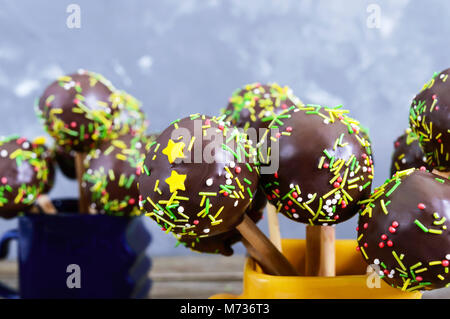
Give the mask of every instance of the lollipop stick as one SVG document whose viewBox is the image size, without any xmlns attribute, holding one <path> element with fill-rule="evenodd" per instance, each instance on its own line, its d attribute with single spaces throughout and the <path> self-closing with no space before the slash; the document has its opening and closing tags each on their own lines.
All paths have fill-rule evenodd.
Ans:
<svg viewBox="0 0 450 319">
<path fill-rule="evenodd" d="M 335 228 L 330 226 L 311 226 L 309 224 L 306 228 L 306 255 L 305 276 L 312 276 L 331 277 L 335 276 Z"/>
<path fill-rule="evenodd" d="M 249 247 L 248 252 L 254 259 L 258 261 L 265 272 L 270 275 L 285 276 L 296 276 L 297 272 L 285 257 L 280 252 L 261 231 L 249 217 L 245 214 L 242 223 L 237 226 L 236 228 L 244 238 L 244 243 L 247 243 Z"/>
<path fill-rule="evenodd" d="M 55 207 L 51 201 L 48 195 L 44 194 L 43 194 L 39 196 L 37 200 L 37 204 L 42 210 L 45 214 L 53 215 L 58 213 Z"/>
<path fill-rule="evenodd" d="M 433 173 L 440 176 L 445 178 L 448 179 L 450 178 L 450 171 L 446 172 L 442 172 L 435 169 L 433 169 L 432 173 Z"/>
<path fill-rule="evenodd" d="M 279 221 L 277 213 L 275 206 L 268 204 L 267 207 L 268 224 L 269 230 L 269 236 L 270 240 L 275 247 L 281 252 L 282 252 L 281 238 L 280 230 Z"/>
<path fill-rule="evenodd" d="M 85 171 L 84 166 L 84 161 L 86 154 L 84 153 L 79 153 L 77 152 L 75 156 L 75 161 L 76 173 L 79 189 L 79 209 L 80 213 L 85 213 L 86 215 L 89 211 L 88 206 L 88 202 L 83 188 L 82 185 L 83 176 Z"/>
</svg>

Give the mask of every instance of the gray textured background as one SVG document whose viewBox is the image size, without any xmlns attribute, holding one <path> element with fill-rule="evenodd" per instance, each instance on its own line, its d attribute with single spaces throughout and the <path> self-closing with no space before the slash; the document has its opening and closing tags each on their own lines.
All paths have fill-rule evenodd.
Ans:
<svg viewBox="0 0 450 319">
<path fill-rule="evenodd" d="M 298 1 L 238 1 L 176 0 L 154 1 L 36 1 L 0 0 L 0 135 L 18 133 L 30 138 L 44 133 L 33 113 L 33 102 L 56 76 L 83 68 L 102 73 L 118 87 L 128 91 L 142 101 L 154 132 L 165 128 L 171 120 L 196 112 L 217 114 L 235 88 L 252 81 L 273 81 L 290 86 L 304 102 L 332 105 L 343 103 L 357 119 L 370 128 L 376 163 L 375 185 L 380 185 L 388 176 L 393 141 L 407 127 L 408 109 L 412 97 L 433 74 L 449 66 L 450 1 L 392 1 Z M 194 254 L 183 247 L 174 248 L 174 240 L 148 221 L 155 240 L 149 252 L 155 255 Z M 72 2 L 81 5 L 81 29 L 68 29 L 66 7 Z M 76 185 L 58 174 L 56 187 L 50 196 L 58 197 L 76 194 Z M 304 237 L 304 226 L 280 217 L 283 237 Z M 381 9 L 381 28 L 367 28 L 369 3 L 378 3 Z M 354 238 L 356 222 L 355 218 L 337 226 L 338 238 Z M 0 231 L 16 226 L 14 221 L 0 221 Z M 261 228 L 267 229 L 264 219 Z M 244 253 L 240 246 L 237 252 Z"/>
</svg>

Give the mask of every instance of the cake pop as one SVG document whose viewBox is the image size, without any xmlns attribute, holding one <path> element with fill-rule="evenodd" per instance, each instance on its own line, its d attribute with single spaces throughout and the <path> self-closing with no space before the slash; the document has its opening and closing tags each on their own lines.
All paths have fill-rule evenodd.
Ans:
<svg viewBox="0 0 450 319">
<path fill-rule="evenodd" d="M 229 104 L 223 112 L 226 116 L 226 120 L 230 122 L 231 125 L 243 128 L 246 130 L 250 127 L 257 129 L 262 128 L 267 128 L 275 115 L 292 106 L 301 104 L 300 100 L 294 95 L 289 87 L 282 87 L 275 83 L 264 84 L 256 83 L 246 85 L 242 88 L 235 91 L 229 100 Z"/>
<path fill-rule="evenodd" d="M 359 214 L 358 230 L 358 248 L 367 263 L 372 266 L 389 285 L 407 291 L 435 289 L 450 286 L 449 266 L 450 262 L 450 235 L 449 231 L 450 207 L 450 181 L 427 172 L 424 168 L 420 169 L 411 168 L 397 173 L 384 184 L 375 190 L 369 199 L 362 201 L 364 205 Z"/>
<path fill-rule="evenodd" d="M 269 200 L 276 206 L 277 210 L 292 220 L 312 225 L 330 225 L 342 222 L 354 216 L 358 209 L 358 201 L 367 198 L 370 194 L 374 170 L 370 143 L 360 135 L 359 123 L 355 120 L 346 115 L 347 111 L 339 107 L 331 108 L 312 105 L 302 107 L 292 108 L 281 114 L 275 123 L 281 132 L 267 140 L 272 142 L 272 150 L 277 143 L 279 150 L 279 161 L 278 170 L 272 174 L 261 174 L 261 183 Z M 269 163 L 269 156 L 260 152 L 262 163 Z"/>
<path fill-rule="evenodd" d="M 48 171 L 47 162 L 33 150 L 32 142 L 22 137 L 16 136 L 0 137 L 0 183 L 0 216 L 6 218 L 11 218 L 16 216 L 29 210 L 42 192 L 48 181 L 49 172 Z"/>
<path fill-rule="evenodd" d="M 91 212 L 117 216 L 133 216 L 140 215 L 140 210 L 138 204 L 139 192 L 137 188 L 137 182 L 138 176 L 141 172 L 141 166 L 148 148 L 155 139 L 154 137 L 137 136 L 129 135 L 123 135 L 113 140 L 103 142 L 97 149 L 91 151 L 86 157 L 84 162 L 85 172 L 83 179 L 84 190 L 90 200 L 90 204 Z"/>
<path fill-rule="evenodd" d="M 447 172 L 450 170 L 450 80 L 448 80 L 450 69 L 446 69 L 440 73 L 435 73 L 432 78 L 413 99 L 410 110 L 409 120 L 412 131 L 418 136 L 420 145 L 424 151 L 427 160 L 427 164 L 438 171 Z"/>
<path fill-rule="evenodd" d="M 404 134 L 397 138 L 394 144 L 394 151 L 392 155 L 392 160 L 391 164 L 390 175 L 392 176 L 395 172 L 404 170 L 410 168 L 417 168 L 424 167 L 429 168 L 426 162 L 426 158 L 419 144 L 418 137 L 410 130 L 412 129 L 407 129 Z"/>
<path fill-rule="evenodd" d="M 80 69 L 79 73 L 61 77 L 47 87 L 38 103 L 37 110 L 37 115 L 41 118 L 45 128 L 50 135 L 55 138 L 57 144 L 61 146 L 68 146 L 72 149 L 78 152 L 86 152 L 94 148 L 102 140 L 108 138 L 114 119 L 118 110 L 113 107 L 111 99 L 114 89 L 110 83 L 105 78 L 98 74 Z"/>
</svg>

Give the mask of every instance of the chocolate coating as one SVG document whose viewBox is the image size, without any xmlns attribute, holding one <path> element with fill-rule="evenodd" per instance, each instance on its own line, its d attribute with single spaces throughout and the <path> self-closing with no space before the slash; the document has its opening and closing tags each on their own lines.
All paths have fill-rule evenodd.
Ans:
<svg viewBox="0 0 450 319">
<path fill-rule="evenodd" d="M 282 124 L 277 123 L 280 132 L 270 138 L 273 159 L 279 159 L 278 171 L 272 174 L 265 174 L 261 168 L 261 183 L 270 201 L 282 214 L 295 221 L 315 225 L 330 225 L 342 222 L 350 218 L 356 214 L 359 207 L 357 203 L 370 195 L 371 185 L 374 171 L 370 142 L 361 137 L 358 122 L 345 115 L 346 111 L 341 109 L 307 105 L 281 113 L 278 119 Z M 262 164 L 267 162 L 271 159 L 260 150 Z M 278 144 L 279 150 L 279 157 L 274 153 Z"/>
<path fill-rule="evenodd" d="M 421 92 L 416 95 L 412 102 L 410 112 L 410 126 L 413 131 L 419 138 L 419 142 L 425 154 L 429 166 L 440 171 L 450 171 L 450 81 L 448 78 L 450 69 L 446 69 L 440 73 L 435 73 L 433 77 L 429 82 L 425 84 Z"/>
<path fill-rule="evenodd" d="M 202 237 L 212 236 L 232 230 L 242 221 L 244 214 L 256 192 L 259 177 L 256 167 L 252 161 L 255 151 L 238 131 L 228 127 L 221 119 L 194 114 L 189 117 L 175 121 L 159 135 L 146 157 L 143 168 L 144 172 L 139 178 L 140 202 L 147 215 L 153 219 L 165 230 L 185 236 Z"/>
<path fill-rule="evenodd" d="M 256 83 L 246 85 L 242 88 L 235 91 L 229 100 L 228 107 L 222 112 L 226 115 L 226 119 L 232 125 L 246 129 L 250 127 L 257 129 L 262 128 L 267 128 L 271 121 L 275 115 L 292 106 L 301 104 L 300 100 L 294 95 L 289 87 L 282 87 L 275 83 L 264 84 Z"/>
<path fill-rule="evenodd" d="M 118 216 L 136 216 L 141 214 L 138 204 L 139 194 L 137 186 L 138 175 L 140 174 L 142 163 L 145 157 L 146 151 L 150 144 L 155 139 L 142 136 L 134 136 L 130 134 L 123 135 L 113 140 L 103 142 L 97 149 L 91 151 L 86 157 L 84 162 L 85 172 L 83 179 L 84 190 L 90 200 L 90 205 L 91 211 L 102 214 Z"/>
<path fill-rule="evenodd" d="M 396 172 L 411 168 L 417 168 L 424 167 L 430 170 L 430 168 L 426 162 L 426 158 L 420 146 L 417 135 L 409 129 L 407 129 L 404 134 L 397 138 L 394 144 L 394 151 L 392 155 L 392 159 L 390 173 L 391 177 Z"/>
<path fill-rule="evenodd" d="M 73 180 L 76 179 L 75 155 L 75 151 L 71 150 L 66 150 L 66 148 L 56 145 L 55 146 L 53 152 L 54 152 L 55 160 L 64 176 L 68 178 Z"/>
<path fill-rule="evenodd" d="M 26 212 L 34 203 L 43 190 L 48 178 L 48 170 L 46 161 L 35 152 L 31 142 L 24 138 L 14 136 L 9 137 L 4 137 L 0 139 L 0 216 L 6 218 L 11 218 L 16 216 L 20 213 Z"/>
<path fill-rule="evenodd" d="M 51 136 L 55 138 L 57 144 L 61 146 L 67 146 L 78 152 L 86 152 L 94 148 L 103 139 L 107 139 L 117 112 L 117 109 L 113 107 L 111 100 L 111 96 L 114 90 L 111 84 L 102 76 L 88 71 L 80 70 L 78 73 L 61 77 L 57 80 L 47 87 L 39 101 L 36 111 L 38 116 L 42 121 L 46 130 Z"/>
<path fill-rule="evenodd" d="M 231 256 L 233 252 L 232 246 L 241 240 L 243 238 L 237 230 L 232 230 L 218 235 L 207 237 L 199 238 L 183 236 L 179 239 L 180 243 L 194 251 L 204 253 L 221 254 L 225 256 Z M 256 224 L 262 217 L 264 208 L 267 202 L 264 192 L 260 189 L 258 189 L 250 205 L 246 211 L 246 213 Z"/>
<path fill-rule="evenodd" d="M 450 208 L 450 182 L 424 170 L 413 169 L 397 172 L 395 176 L 383 185 L 377 188 L 369 199 L 365 201 L 365 207 L 359 212 L 358 233 L 358 249 L 367 263 L 377 270 L 381 276 L 388 284 L 406 291 L 430 289 L 448 287 L 450 282 L 450 275 L 448 271 L 450 256 L 450 234 L 449 230 Z"/>
</svg>

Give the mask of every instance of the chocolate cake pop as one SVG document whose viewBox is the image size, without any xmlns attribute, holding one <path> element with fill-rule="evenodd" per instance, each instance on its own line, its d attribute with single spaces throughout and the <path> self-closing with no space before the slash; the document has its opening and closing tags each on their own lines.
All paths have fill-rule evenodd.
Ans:
<svg viewBox="0 0 450 319">
<path fill-rule="evenodd" d="M 429 168 L 426 162 L 426 158 L 419 144 L 418 138 L 416 134 L 411 131 L 411 129 L 407 129 L 404 134 L 397 138 L 394 144 L 394 151 L 392 155 L 392 160 L 390 172 L 391 177 L 395 172 L 411 168 L 417 168 L 424 167 Z"/>
<path fill-rule="evenodd" d="M 116 91 L 111 95 L 111 99 L 113 107 L 119 110 L 117 115 L 114 120 L 113 125 L 113 129 L 119 136 L 127 134 L 136 135 L 140 135 L 144 134 L 148 127 L 149 123 L 145 115 L 141 109 L 141 103 L 135 98 L 131 95 L 123 91 Z"/>
<path fill-rule="evenodd" d="M 430 81 L 424 85 L 420 93 L 415 96 L 412 102 L 410 112 L 410 127 L 417 136 L 426 156 L 428 165 L 439 171 L 450 171 L 450 81 L 448 78 L 450 69 L 446 69 L 440 73 L 435 73 Z"/>
<path fill-rule="evenodd" d="M 232 246 L 241 240 L 242 237 L 237 230 L 233 230 L 214 236 L 199 238 L 195 238 L 184 236 L 180 236 L 179 243 L 197 252 L 208 253 L 221 254 L 225 256 L 231 256 L 233 252 Z M 262 190 L 258 189 L 246 213 L 256 224 L 262 217 L 264 208 L 267 202 L 266 198 Z"/>
<path fill-rule="evenodd" d="M 265 174 L 262 167 L 261 183 L 270 201 L 279 211 L 292 220 L 312 225 L 331 225 L 345 221 L 355 215 L 359 207 L 357 203 L 369 196 L 374 172 L 371 147 L 370 143 L 361 136 L 358 122 L 346 115 L 347 111 L 338 107 L 332 108 L 313 105 L 292 107 L 288 110 L 279 114 L 273 122 L 271 128 L 276 127 L 280 130 L 276 135 L 264 138 L 271 143 L 271 152 L 278 147 L 280 153 L 269 156 L 260 150 L 260 159 L 262 163 L 269 163 L 271 158 L 279 161 L 278 170 L 271 174 Z"/>
<path fill-rule="evenodd" d="M 20 213 L 25 212 L 31 207 L 42 192 L 48 180 L 48 169 L 46 161 L 39 156 L 33 149 L 32 143 L 25 138 L 17 136 L 1 137 L 0 140 L 0 216 L 6 218 L 11 218 L 16 216 Z"/>
<path fill-rule="evenodd" d="M 230 128 L 218 118 L 195 114 L 189 117 L 175 121 L 159 135 L 155 143 L 151 146 L 143 167 L 144 172 L 139 179 L 139 186 L 141 197 L 141 203 L 148 215 L 164 229 L 183 236 L 206 237 L 230 231 L 242 221 L 244 213 L 255 194 L 258 183 L 258 175 L 257 168 L 251 160 L 254 152 L 238 130 Z"/>
<path fill-rule="evenodd" d="M 411 169 L 398 172 L 384 184 L 376 189 L 370 198 L 363 201 L 364 207 L 359 213 L 358 232 L 358 248 L 365 261 L 374 268 L 387 283 L 404 291 L 425 290 L 446 287 L 450 286 L 449 266 L 450 262 L 450 233 L 449 229 L 450 209 L 450 181 L 436 176 L 422 169 Z"/>
<path fill-rule="evenodd" d="M 294 105 L 301 105 L 300 99 L 293 95 L 292 90 L 288 87 L 282 87 L 275 83 L 264 84 L 256 83 L 246 85 L 242 88 L 235 91 L 229 100 L 229 104 L 224 111 L 226 118 L 232 125 L 246 129 L 250 127 L 257 129 L 262 128 L 267 128 L 275 115 L 288 108 Z"/>
<path fill-rule="evenodd" d="M 140 210 L 138 205 L 139 193 L 137 186 L 137 181 L 147 149 L 155 138 L 129 135 L 123 135 L 113 140 L 103 142 L 97 149 L 91 151 L 86 157 L 84 163 L 85 169 L 85 173 L 83 177 L 84 184 L 84 190 L 90 200 L 91 212 L 117 216 L 133 216 L 140 215 Z"/>
<path fill-rule="evenodd" d="M 55 138 L 58 145 L 63 146 L 67 146 L 78 152 L 86 152 L 93 148 L 103 139 L 107 139 L 113 123 L 114 119 L 118 110 L 113 107 L 111 99 L 114 89 L 110 82 L 100 75 L 88 71 L 80 70 L 78 73 L 67 76 L 60 77 L 47 88 L 38 103 L 37 114 L 42 120 L 45 128 L 50 135 Z"/>
</svg>

